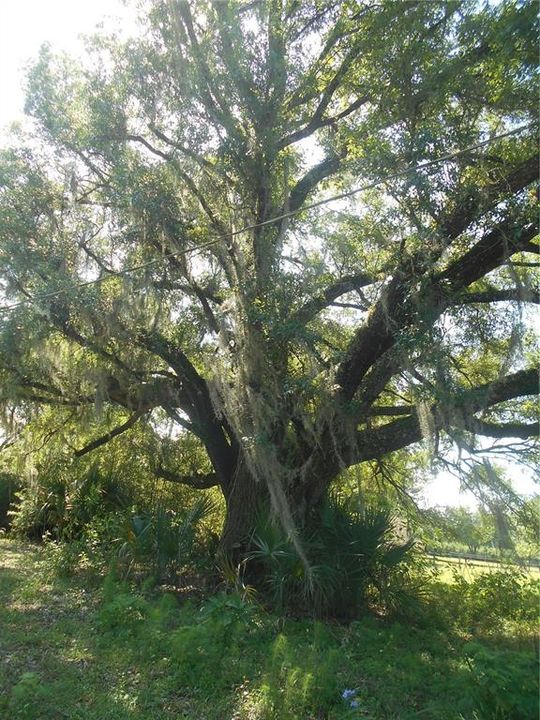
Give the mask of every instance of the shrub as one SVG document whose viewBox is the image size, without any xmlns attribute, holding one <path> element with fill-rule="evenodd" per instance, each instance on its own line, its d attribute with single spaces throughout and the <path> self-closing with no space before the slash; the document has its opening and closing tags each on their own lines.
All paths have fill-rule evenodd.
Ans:
<svg viewBox="0 0 540 720">
<path fill-rule="evenodd" d="M 99 624 L 102 631 L 130 637 L 136 635 L 143 627 L 145 621 L 150 614 L 150 605 L 142 596 L 130 593 L 125 587 L 119 586 L 114 593 L 109 595 L 99 611 Z"/>
<path fill-rule="evenodd" d="M 10 527 L 10 516 L 13 512 L 17 502 L 17 494 L 21 487 L 21 480 L 14 475 L 9 473 L 0 473 L 0 528 L 7 529 Z"/>
<path fill-rule="evenodd" d="M 249 625 L 255 614 L 257 609 L 255 605 L 249 602 L 238 593 L 228 593 L 222 592 L 208 600 L 205 605 L 201 608 L 201 619 L 205 622 L 211 622 L 217 618 L 223 627 L 227 628 L 239 624 L 245 627 Z"/>
<path fill-rule="evenodd" d="M 413 540 L 400 542 L 396 539 L 394 518 L 387 509 L 355 508 L 351 502 L 340 502 L 332 498 L 325 505 L 313 526 L 308 528 L 301 539 L 309 563 L 307 567 L 282 529 L 271 522 L 262 523 L 252 541 L 253 548 L 247 558 L 247 563 L 263 576 L 263 585 L 271 602 L 276 609 L 303 613 L 307 612 L 319 617 L 330 616 L 346 620 L 356 617 L 370 606 L 376 605 L 387 611 L 397 604 L 398 596 L 405 593 L 408 578 L 404 572 L 398 573 L 413 547 Z"/>
<path fill-rule="evenodd" d="M 207 497 L 198 499 L 187 508 L 170 510 L 160 503 L 146 506 L 139 501 L 138 506 L 124 481 L 94 465 L 78 477 L 70 475 L 70 466 L 61 467 L 57 466 L 41 474 L 37 480 L 20 491 L 20 502 L 13 519 L 13 531 L 20 537 L 45 542 L 45 556 L 49 569 L 59 575 L 71 575 L 81 564 L 100 573 L 113 563 L 121 577 L 177 583 L 182 573 L 191 573 L 206 553 L 197 551 L 207 540 L 201 539 L 197 526 L 215 511 L 214 503 Z"/>
<path fill-rule="evenodd" d="M 197 527 L 214 509 L 214 503 L 209 499 L 203 497 L 194 502 L 190 508 L 175 512 L 167 510 L 163 505 L 159 504 L 152 510 L 126 517 L 122 533 L 118 540 L 118 548 L 116 553 L 117 569 L 125 580 L 136 573 L 152 577 L 156 583 L 166 581 L 177 583 L 181 574 L 192 570 L 198 556 L 199 539 L 197 533 Z"/>
<path fill-rule="evenodd" d="M 44 543 L 42 557 L 44 561 L 45 575 L 52 578 L 57 577 L 67 578 L 75 575 L 81 564 L 85 555 L 85 546 L 83 542 L 78 539 L 68 543 L 63 543 L 53 540 L 48 540 Z"/>
<path fill-rule="evenodd" d="M 69 465 L 63 467 L 56 465 L 41 473 L 35 481 L 23 488 L 19 494 L 20 502 L 13 516 L 13 531 L 19 536 L 34 540 L 41 540 L 46 535 L 56 540 L 69 541 L 80 538 L 86 526 L 98 516 L 102 516 L 128 508 L 132 500 L 124 485 L 111 474 L 103 472 L 96 466 L 92 466 L 79 477 L 72 475 L 72 470 Z"/>
<path fill-rule="evenodd" d="M 524 571 L 514 566 L 502 570 L 483 573 L 468 581 L 456 570 L 454 577 L 454 585 L 451 591 L 452 612 L 464 627 L 475 628 L 491 631 L 500 629 L 502 624 L 507 621 L 516 621 L 534 624 L 538 616 L 538 601 L 540 586 L 540 581 L 528 577 Z"/>
<path fill-rule="evenodd" d="M 515 653 L 493 652 L 487 648 L 470 642 L 465 648 L 468 665 L 473 677 L 477 710 L 477 717 L 481 720 L 529 720 L 538 716 L 538 683 L 536 659 L 532 656 L 526 656 Z"/>
</svg>

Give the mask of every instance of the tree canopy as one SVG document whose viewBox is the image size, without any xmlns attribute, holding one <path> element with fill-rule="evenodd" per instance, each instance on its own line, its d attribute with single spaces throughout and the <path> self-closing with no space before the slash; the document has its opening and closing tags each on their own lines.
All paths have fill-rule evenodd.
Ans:
<svg viewBox="0 0 540 720">
<path fill-rule="evenodd" d="M 141 33 L 128 41 L 105 33 L 89 39 L 86 63 L 43 48 L 28 76 L 26 110 L 32 122 L 0 155 L 0 272 L 4 300 L 0 318 L 0 379 L 6 428 L 28 427 L 47 419 L 48 432 L 63 437 L 63 453 L 76 459 L 143 425 L 155 441 L 147 463 L 157 476 L 198 489 L 219 486 L 227 507 L 221 547 L 229 550 L 251 530 L 258 504 L 266 499 L 290 531 L 307 523 L 343 470 L 370 461 L 380 462 L 422 441 L 440 458 L 456 447 L 474 455 L 487 439 L 530 460 L 536 434 L 537 352 L 527 312 L 538 299 L 534 276 L 537 264 L 536 7 L 534 2 L 425 2 L 296 0 L 202 1 L 153 0 L 141 4 Z M 173 423 L 175 432 L 164 438 L 165 423 Z"/>
</svg>

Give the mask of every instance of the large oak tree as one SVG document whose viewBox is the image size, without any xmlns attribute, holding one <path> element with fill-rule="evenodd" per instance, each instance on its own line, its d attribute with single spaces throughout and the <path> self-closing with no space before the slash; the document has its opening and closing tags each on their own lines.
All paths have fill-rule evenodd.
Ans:
<svg viewBox="0 0 540 720">
<path fill-rule="evenodd" d="M 7 310 L 0 315 L 0 360 L 3 406 L 23 421 L 50 405 L 61 420 L 116 407 L 117 424 L 104 427 L 73 453 L 81 457 L 144 422 L 157 434 L 166 417 L 179 429 L 151 462 L 156 475 L 200 489 L 219 486 L 226 504 L 222 549 L 241 543 L 253 525 L 257 505 L 266 498 L 289 530 L 307 522 L 343 469 L 380 459 L 422 440 L 443 449 L 449 438 L 473 448 L 476 436 L 527 441 L 537 434 L 531 402 L 538 385 L 527 321 L 528 304 L 538 301 L 533 282 L 537 208 L 534 184 L 537 178 L 534 2 L 503 2 L 493 7 L 466 0 L 431 2 L 294 0 L 202 1 L 153 0 L 141 7 L 141 35 L 126 41 L 105 34 L 89 41 L 87 64 L 43 49 L 28 78 L 27 109 L 33 128 L 2 153 L 0 173 L 0 268 Z M 313 206 L 316 201 L 357 188 L 366 189 L 336 202 Z M 185 456 L 197 449 L 200 466 L 186 473 Z"/>
</svg>

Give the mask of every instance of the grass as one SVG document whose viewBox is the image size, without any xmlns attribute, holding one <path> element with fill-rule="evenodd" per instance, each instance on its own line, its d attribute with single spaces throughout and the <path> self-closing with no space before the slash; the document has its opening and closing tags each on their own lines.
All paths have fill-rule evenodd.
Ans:
<svg viewBox="0 0 540 720">
<path fill-rule="evenodd" d="M 488 631 L 460 627 L 451 621 L 452 609 L 424 616 L 419 624 L 392 622 L 369 617 L 348 626 L 275 617 L 233 595 L 218 595 L 201 607 L 171 595 L 142 594 L 108 580 L 104 585 L 84 573 L 64 581 L 50 576 L 39 549 L 0 538 L 0 718 L 11 720 L 160 720 L 187 718 L 195 720 L 336 720 L 345 718 L 369 720 L 527 720 L 535 715 L 537 698 L 535 659 L 530 627 L 502 623 Z M 353 689 L 356 708 L 340 697 L 344 689 Z M 442 586 L 439 602 L 450 603 L 449 586 Z"/>
</svg>

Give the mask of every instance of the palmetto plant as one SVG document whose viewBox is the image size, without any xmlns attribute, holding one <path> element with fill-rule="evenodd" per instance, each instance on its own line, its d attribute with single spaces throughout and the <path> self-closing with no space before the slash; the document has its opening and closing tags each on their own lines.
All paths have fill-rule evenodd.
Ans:
<svg viewBox="0 0 540 720">
<path fill-rule="evenodd" d="M 132 502 L 129 491 L 112 472 L 102 471 L 96 464 L 77 476 L 68 465 L 64 466 L 53 464 L 40 473 L 34 482 L 25 486 L 20 492 L 18 506 L 12 514 L 14 531 L 20 535 L 38 540 L 47 535 L 59 541 L 71 541 L 81 538 L 88 526 L 98 517 L 105 517 L 118 511 L 125 512 Z"/>
<path fill-rule="evenodd" d="M 10 473 L 4 472 L 0 472 L 0 529 L 9 527 L 10 523 L 10 518 L 13 513 L 12 505 L 18 500 L 16 494 L 21 488 L 21 482 L 18 477 Z"/>
<path fill-rule="evenodd" d="M 196 526 L 214 511 L 214 503 L 208 498 L 203 497 L 199 499 L 188 509 L 183 512 L 171 512 L 159 503 L 152 511 L 130 516 L 126 521 L 124 542 L 120 545 L 117 556 L 121 564 L 121 571 L 125 578 L 136 571 L 151 575 L 156 581 L 170 580 L 175 581 L 182 569 L 192 560 L 194 547 L 196 543 Z"/>
<path fill-rule="evenodd" d="M 305 568 L 291 541 L 286 535 L 282 527 L 273 521 L 259 521 L 257 530 L 252 539 L 252 549 L 246 557 L 247 570 L 263 576 L 262 590 L 267 592 L 272 606 L 279 612 L 295 604 L 296 596 L 301 589 L 304 578 Z"/>
<path fill-rule="evenodd" d="M 316 616 L 331 616 L 346 620 L 354 618 L 365 610 L 371 598 L 376 597 L 384 602 L 392 575 L 405 560 L 414 543 L 411 539 L 401 543 L 396 537 L 396 520 L 388 510 L 355 506 L 353 502 L 330 498 L 322 508 L 312 527 L 308 526 L 301 541 L 310 565 L 305 565 L 280 527 L 272 523 L 261 524 L 252 540 L 253 547 L 246 561 L 260 568 L 272 603 L 280 610 L 309 610 Z"/>
</svg>

